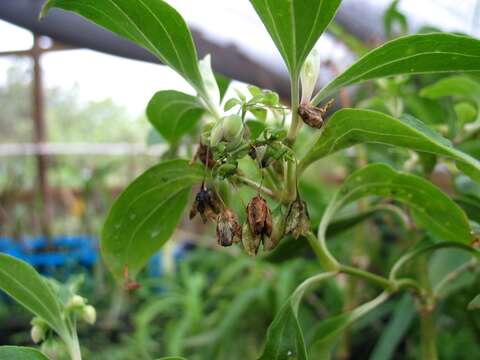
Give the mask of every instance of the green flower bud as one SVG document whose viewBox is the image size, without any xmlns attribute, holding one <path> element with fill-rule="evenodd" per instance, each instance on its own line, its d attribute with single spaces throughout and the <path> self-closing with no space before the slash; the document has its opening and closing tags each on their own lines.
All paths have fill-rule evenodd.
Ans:
<svg viewBox="0 0 480 360">
<path fill-rule="evenodd" d="M 241 117 L 237 115 L 231 115 L 223 118 L 223 137 L 225 141 L 230 142 L 235 141 L 242 137 L 243 129 L 244 125 Z"/>
<path fill-rule="evenodd" d="M 261 236 L 255 236 L 252 232 L 248 223 L 243 224 L 242 233 L 242 243 L 247 254 L 251 256 L 256 256 L 260 245 L 261 240 Z"/>
<path fill-rule="evenodd" d="M 235 174 L 237 170 L 238 164 L 238 162 L 233 162 L 235 163 L 226 163 L 221 165 L 218 169 L 218 171 L 219 175 L 225 178 Z"/>
<path fill-rule="evenodd" d="M 92 325 L 95 323 L 96 319 L 96 311 L 94 307 L 90 305 L 88 305 L 83 308 L 82 315 L 83 320 L 89 324 Z"/>
<path fill-rule="evenodd" d="M 223 119 L 221 119 L 217 121 L 217 122 L 213 127 L 210 134 L 210 145 L 211 147 L 215 147 L 222 141 L 223 137 Z"/>
</svg>

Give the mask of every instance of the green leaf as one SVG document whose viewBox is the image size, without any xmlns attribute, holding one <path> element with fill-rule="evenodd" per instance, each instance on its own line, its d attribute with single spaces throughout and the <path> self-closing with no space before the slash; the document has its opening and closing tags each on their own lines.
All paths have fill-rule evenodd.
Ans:
<svg viewBox="0 0 480 360">
<path fill-rule="evenodd" d="M 372 300 L 358 307 L 351 311 L 327 319 L 321 322 L 314 332 L 312 343 L 312 352 L 316 357 L 318 359 L 329 359 L 331 356 L 331 352 L 333 347 L 344 330 L 364 315 L 378 306 L 388 299 L 389 295 L 386 292 L 381 294 Z"/>
<path fill-rule="evenodd" d="M 39 351 L 32 348 L 13 346 L 0 346 L 0 360 L 48 360 L 48 358 Z"/>
<path fill-rule="evenodd" d="M 199 166 L 190 166 L 186 160 L 174 160 L 172 161 L 164 162 L 151 168 L 131 183 L 115 202 L 110 210 L 102 232 L 101 247 L 102 255 L 106 264 L 117 280 L 121 280 L 125 268 L 128 267 L 129 275 L 134 278 L 155 252 L 159 250 L 170 237 L 181 218 L 193 185 L 201 182 L 204 175 L 203 169 Z"/>
<path fill-rule="evenodd" d="M 472 157 L 454 148 L 449 141 L 432 130 L 422 122 L 410 116 L 398 119 L 385 114 L 373 111 L 360 109 L 342 109 L 334 114 L 328 121 L 320 137 L 301 161 L 300 167 L 304 168 L 316 160 L 338 151 L 360 143 L 376 143 L 388 145 L 392 145 L 451 158 L 457 162 L 457 166 L 466 174 L 476 181 L 480 183 L 480 162 Z"/>
<path fill-rule="evenodd" d="M 298 78 L 302 65 L 319 38 L 334 17 L 342 0 L 250 0 L 257 13 L 261 19 L 278 49 L 286 64 L 292 78 Z"/>
<path fill-rule="evenodd" d="M 282 307 L 269 327 L 267 333 L 267 340 L 262 354 L 258 360 L 289 360 L 293 359 L 304 360 L 308 360 L 308 355 L 301 327 L 298 318 L 298 310 L 300 302 L 306 290 L 313 285 L 335 277 L 336 273 L 323 273 L 305 280 L 293 293 Z"/>
<path fill-rule="evenodd" d="M 470 310 L 476 310 L 480 309 L 480 294 L 479 294 L 469 303 L 468 308 Z"/>
<path fill-rule="evenodd" d="M 480 84 L 471 78 L 463 75 L 458 75 L 442 79 L 431 85 L 422 89 L 420 93 L 421 96 L 431 99 L 438 99 L 449 96 L 458 98 L 460 97 L 480 102 Z"/>
<path fill-rule="evenodd" d="M 166 140 L 171 144 L 177 144 L 182 136 L 192 131 L 197 123 L 201 118 L 204 113 L 204 109 L 199 103 L 195 97 L 176 91 L 171 90 L 169 91 L 160 91 L 156 93 L 148 104 L 146 113 L 149 121 L 153 126 L 162 136 Z"/>
<path fill-rule="evenodd" d="M 319 230 L 319 238 L 325 237 L 325 230 L 334 214 L 342 207 L 363 197 L 375 195 L 391 198 L 406 204 L 412 209 L 415 220 L 427 229 L 441 241 L 452 241 L 467 244 L 471 242 L 471 231 L 467 217 L 461 208 L 445 194 L 428 181 L 420 177 L 406 173 L 396 171 L 392 168 L 383 164 L 372 164 L 358 170 L 347 178 L 332 199 L 322 219 Z"/>
<path fill-rule="evenodd" d="M 5 254 L 0 254 L 0 288 L 15 300 L 31 312 L 40 317 L 48 323 L 50 327 L 60 334 L 64 333 L 65 326 L 63 320 L 61 307 L 51 288 L 47 283 L 45 279 L 40 276 L 32 266 L 20 260 Z"/>
<path fill-rule="evenodd" d="M 76 13 L 97 24 L 149 50 L 163 62 L 172 68 L 185 78 L 202 96 L 207 97 L 198 65 L 198 59 L 196 49 L 190 31 L 181 15 L 172 7 L 162 0 L 48 0 L 43 7 L 40 17 L 44 17 L 50 8 L 55 7 Z"/>
<path fill-rule="evenodd" d="M 402 37 L 386 43 L 368 53 L 331 82 L 316 95 L 312 103 L 317 104 L 343 87 L 368 80 L 378 78 L 402 74 L 436 73 L 449 72 L 472 72 L 480 71 L 480 41 L 470 37 L 443 33 L 419 34 Z"/>
<path fill-rule="evenodd" d="M 406 294 L 400 300 L 397 304 L 392 316 L 378 341 L 377 342 L 373 351 L 370 357 L 370 360 L 388 360 L 392 359 L 396 352 L 398 346 L 411 325 L 416 311 L 412 298 Z"/>
</svg>

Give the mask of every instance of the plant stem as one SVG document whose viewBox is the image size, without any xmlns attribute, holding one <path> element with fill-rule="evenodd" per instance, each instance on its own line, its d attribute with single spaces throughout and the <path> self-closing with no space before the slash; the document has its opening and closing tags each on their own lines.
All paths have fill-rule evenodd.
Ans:
<svg viewBox="0 0 480 360">
<path fill-rule="evenodd" d="M 67 346 L 68 350 L 71 360 L 82 360 L 82 358 L 80 346 L 76 329 L 73 329 L 73 332 L 69 340 L 65 342 Z"/>
<path fill-rule="evenodd" d="M 434 289 L 434 294 L 437 298 L 441 293 L 443 289 L 454 281 L 459 277 L 465 272 L 470 271 L 474 271 L 479 262 L 475 259 L 472 259 L 457 268 L 451 272 L 440 281 Z"/>
<path fill-rule="evenodd" d="M 427 360 L 437 360 L 438 356 L 437 354 L 436 341 L 435 316 L 435 311 L 436 310 L 424 307 L 420 310 L 421 330 L 421 345 L 422 359 Z"/>
<path fill-rule="evenodd" d="M 319 241 L 313 233 L 309 232 L 306 236 L 307 240 L 308 240 L 310 245 L 315 253 L 325 271 L 334 272 L 338 271 L 340 269 L 340 265 L 337 261 L 330 253 L 323 242 Z"/>
<path fill-rule="evenodd" d="M 378 285 L 386 290 L 393 291 L 394 287 L 393 283 L 388 280 L 388 279 L 370 272 L 361 270 L 356 268 L 344 265 L 340 265 L 339 272 L 346 274 L 361 278 Z"/>
<path fill-rule="evenodd" d="M 299 130 L 301 124 L 299 120 L 298 110 L 299 106 L 300 97 L 299 90 L 299 80 L 298 76 L 294 76 L 291 81 L 291 110 L 292 108 L 291 117 L 291 124 L 288 133 L 287 137 L 287 141 L 290 145 L 294 143 Z"/>
<path fill-rule="evenodd" d="M 426 295 L 420 298 L 420 321 L 421 343 L 421 347 L 422 359 L 429 360 L 437 360 L 436 336 L 435 307 L 435 300 L 428 275 L 428 264 L 426 256 L 424 255 L 419 258 L 418 265 L 418 280 L 420 284 L 426 291 Z"/>
<path fill-rule="evenodd" d="M 272 190 L 267 188 L 248 178 L 240 175 L 237 175 L 233 177 L 246 185 L 251 187 L 256 190 L 268 196 L 278 200 L 278 199 L 276 195 Z"/>
</svg>

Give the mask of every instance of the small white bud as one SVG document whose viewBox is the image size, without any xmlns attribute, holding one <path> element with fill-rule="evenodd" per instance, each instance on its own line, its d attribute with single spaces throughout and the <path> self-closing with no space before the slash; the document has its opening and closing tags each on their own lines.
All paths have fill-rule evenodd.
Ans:
<svg viewBox="0 0 480 360">
<path fill-rule="evenodd" d="M 301 103 L 305 104 L 309 103 L 313 94 L 319 76 L 320 70 L 320 65 L 321 61 L 319 52 L 315 47 L 309 55 L 306 60 L 303 66 L 301 71 L 300 76 L 302 87 L 302 98 Z"/>
<path fill-rule="evenodd" d="M 31 337 L 34 343 L 36 343 L 36 344 L 44 340 L 46 335 L 45 330 L 42 326 L 38 325 L 34 325 L 31 329 Z"/>
<path fill-rule="evenodd" d="M 86 299 L 78 295 L 73 295 L 69 300 L 67 304 L 67 308 L 70 309 L 75 308 L 82 307 L 86 305 Z"/>
<path fill-rule="evenodd" d="M 96 311 L 94 307 L 90 305 L 86 305 L 88 306 L 85 306 L 82 312 L 82 317 L 84 321 L 91 325 L 92 325 L 95 323 L 96 319 Z"/>
</svg>

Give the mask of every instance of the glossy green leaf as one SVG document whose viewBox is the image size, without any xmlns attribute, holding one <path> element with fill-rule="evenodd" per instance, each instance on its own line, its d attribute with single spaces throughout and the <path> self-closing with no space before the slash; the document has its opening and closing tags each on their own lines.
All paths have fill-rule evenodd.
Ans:
<svg viewBox="0 0 480 360">
<path fill-rule="evenodd" d="M 470 310 L 476 310 L 480 309 L 480 294 L 479 294 L 469 303 L 468 308 Z"/>
<path fill-rule="evenodd" d="M 480 183 L 480 162 L 472 157 L 454 148 L 449 141 L 432 130 L 422 122 L 410 116 L 398 119 L 385 114 L 373 111 L 360 109 L 342 109 L 334 114 L 328 121 L 322 134 L 302 160 L 300 165 L 303 169 L 309 164 L 323 157 L 354 145 L 362 143 L 374 143 L 397 146 L 451 158 L 456 161 L 459 168 L 466 174 L 476 181 Z"/>
<path fill-rule="evenodd" d="M 297 288 L 280 310 L 271 324 L 268 329 L 266 343 L 262 354 L 258 360 L 289 360 L 293 359 L 304 360 L 308 360 L 308 353 L 305 344 L 303 333 L 298 318 L 298 310 L 301 299 L 309 287 L 334 277 L 337 273 L 322 273 L 306 280 Z"/>
<path fill-rule="evenodd" d="M 412 323 L 416 312 L 415 306 L 410 296 L 405 293 L 397 304 L 391 318 L 388 323 L 377 342 L 369 359 L 372 360 L 389 360 L 393 358 L 396 353 L 396 349 L 404 337 Z"/>
<path fill-rule="evenodd" d="M 128 267 L 129 276 L 134 278 L 147 262 L 150 257 L 168 240 L 174 231 L 184 211 L 193 185 L 201 182 L 204 175 L 203 169 L 199 166 L 190 166 L 186 160 L 175 160 L 162 163 L 151 168 L 130 184 L 118 198 L 110 210 L 102 232 L 101 250 L 104 261 L 117 280 L 121 280 L 125 268 Z"/>
<path fill-rule="evenodd" d="M 11 346 L 0 346 L 0 360 L 48 360 L 48 358 L 39 351 L 32 348 L 25 347 Z"/>
<path fill-rule="evenodd" d="M 250 0 L 257 13 L 261 19 L 278 49 L 285 62 L 290 73 L 293 78 L 298 78 L 302 65 L 319 38 L 329 24 L 333 19 L 342 0 Z"/>
<path fill-rule="evenodd" d="M 44 278 L 42 278 L 32 266 L 18 259 L 5 254 L 0 254 L 0 289 L 4 291 L 16 301 L 34 314 L 40 317 L 48 323 L 56 332 L 60 334 L 64 333 L 65 327 L 62 318 L 62 312 L 61 307 L 51 288 Z"/>
<path fill-rule="evenodd" d="M 451 72 L 473 72 L 480 71 L 480 41 L 470 37 L 443 33 L 436 33 L 432 34 L 419 34 L 402 37 L 386 43 L 368 53 L 331 82 L 316 95 L 312 103 L 316 104 L 334 93 L 342 87 L 372 79 L 402 74 L 434 73 Z"/>
<path fill-rule="evenodd" d="M 195 97 L 176 91 L 171 90 L 169 91 L 160 91 L 155 94 L 149 103 L 146 111 L 148 119 L 155 129 L 171 144 L 175 144 L 185 135 L 193 130 L 204 113 L 204 109 L 199 103 Z"/>
<path fill-rule="evenodd" d="M 467 217 L 458 205 L 430 182 L 420 177 L 410 174 L 396 171 L 392 168 L 383 164 L 372 164 L 358 170 L 347 178 L 332 199 L 322 219 L 319 230 L 319 238 L 325 238 L 325 231 L 333 215 L 342 207 L 363 197 L 375 195 L 391 198 L 406 204 L 411 208 L 416 222 L 424 226 L 441 241 L 449 241 L 467 244 L 471 242 L 471 231 Z"/>
<path fill-rule="evenodd" d="M 312 342 L 312 351 L 318 359 L 330 359 L 332 350 L 339 337 L 343 332 L 348 327 L 361 317 L 381 304 L 388 299 L 388 293 L 383 293 L 374 299 L 358 307 L 351 311 L 326 319 L 319 324 L 314 331 Z"/>
<path fill-rule="evenodd" d="M 45 16 L 49 9 L 53 7 L 59 8 L 76 13 L 124 38 L 136 43 L 150 51 L 162 61 L 180 74 L 202 95 L 206 96 L 202 79 L 199 70 L 197 52 L 190 32 L 184 20 L 178 12 L 166 2 L 161 0 L 47 0 L 40 15 Z"/>
</svg>

